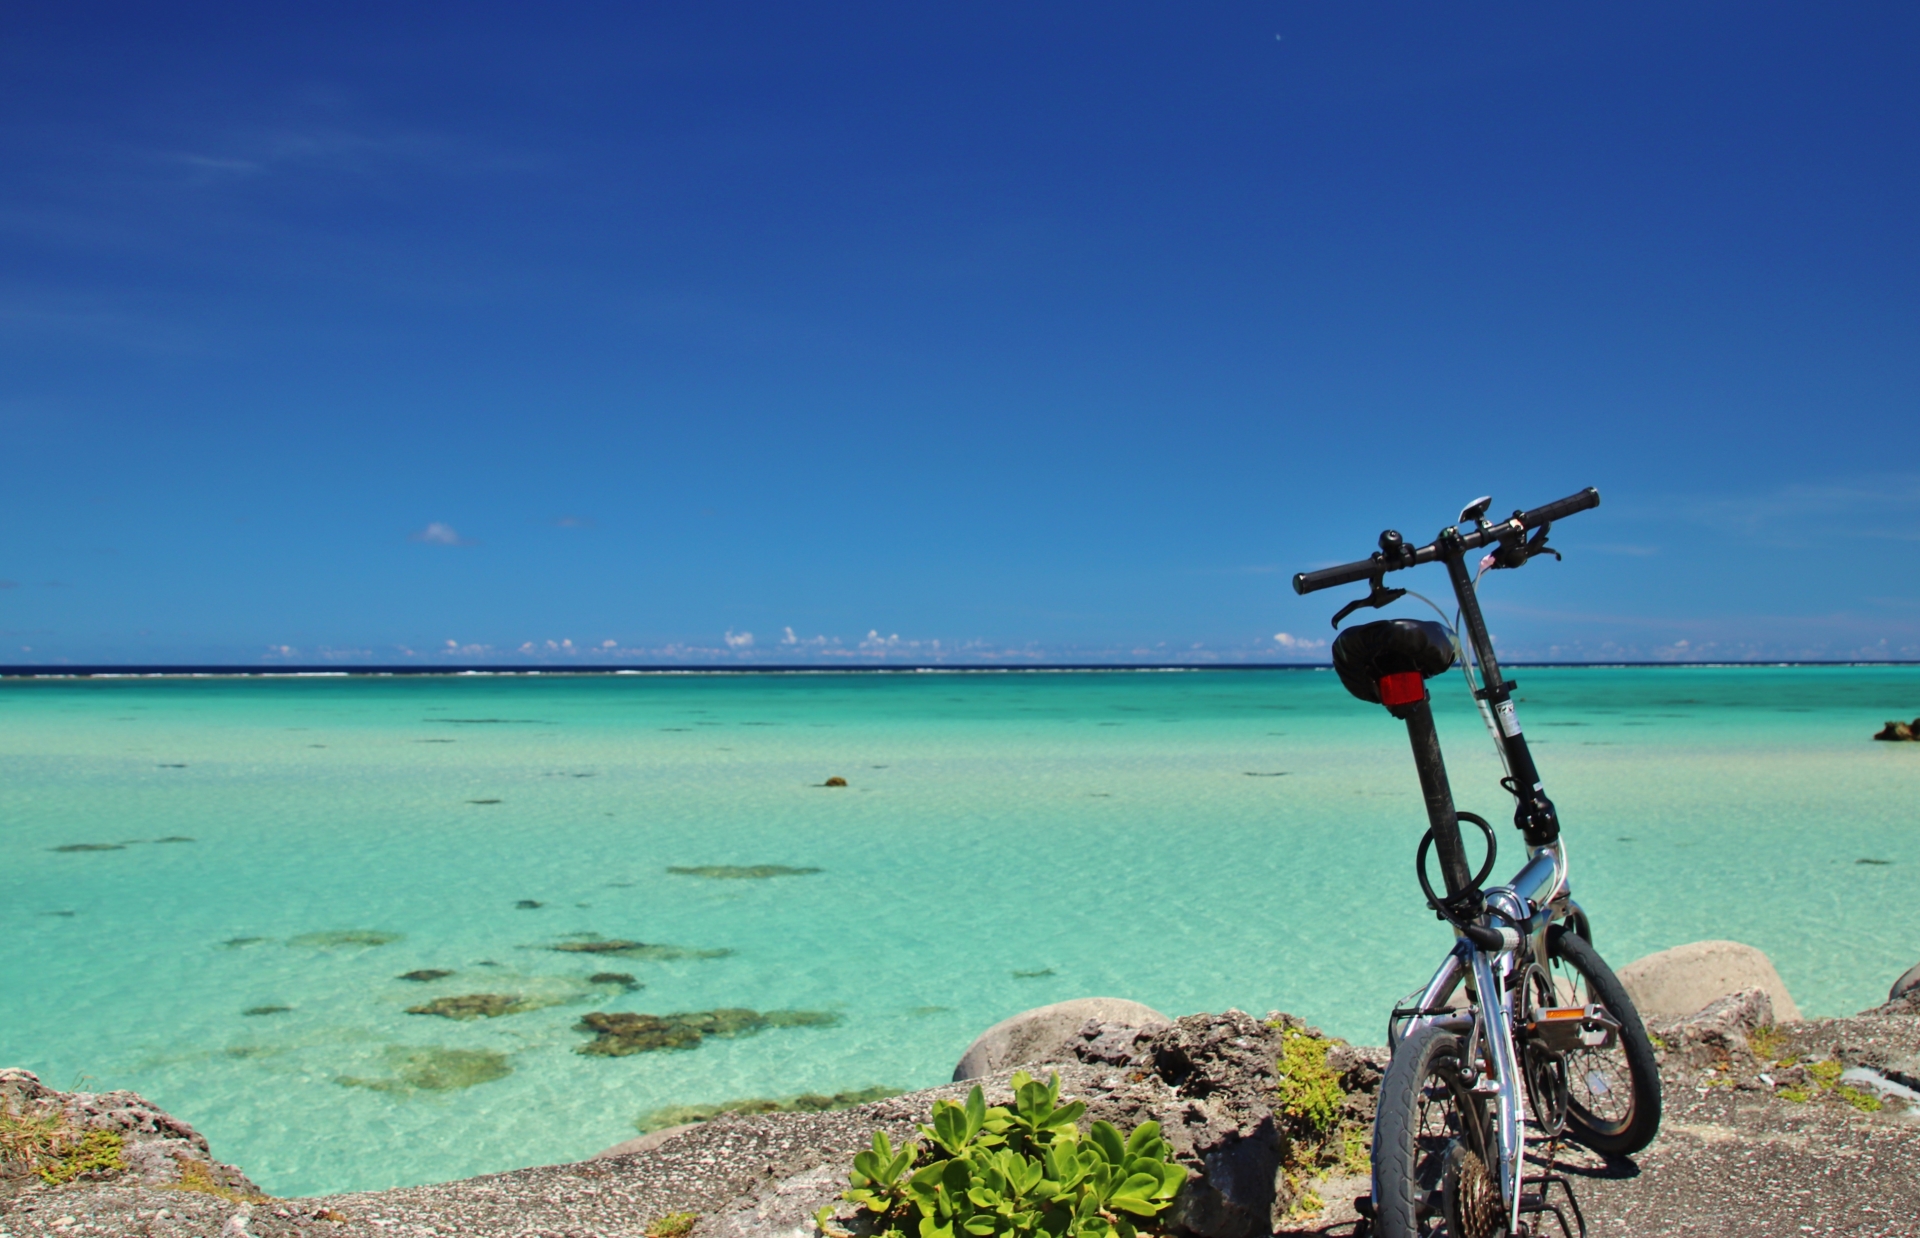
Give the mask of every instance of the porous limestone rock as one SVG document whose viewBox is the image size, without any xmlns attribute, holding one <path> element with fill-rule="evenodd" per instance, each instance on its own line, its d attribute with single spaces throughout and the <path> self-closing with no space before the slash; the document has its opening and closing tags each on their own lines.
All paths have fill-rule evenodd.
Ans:
<svg viewBox="0 0 1920 1238">
<path fill-rule="evenodd" d="M 1773 1026 L 1776 1020 L 1769 995 L 1763 989 L 1751 988 L 1717 999 L 1696 1012 L 1681 1019 L 1655 1022 L 1657 1033 L 1666 1043 L 1670 1054 L 1677 1053 L 1693 1065 L 1706 1066 L 1741 1062 L 1752 1055 L 1751 1038 L 1759 1029 Z"/>
<path fill-rule="evenodd" d="M 1785 984 L 1766 955 L 1755 947 L 1732 941 L 1714 940 L 1686 944 L 1641 958 L 1620 969 L 1617 975 L 1644 1020 L 1655 1021 L 1682 1019 L 1727 996 L 1749 989 L 1762 989 L 1769 998 L 1774 1019 L 1797 1023 L 1802 1017 Z"/>
<path fill-rule="evenodd" d="M 952 1075 L 955 1081 L 980 1077 L 1022 1065 L 1047 1061 L 1076 1060 L 1067 1043 L 1091 1020 L 1121 1028 L 1140 1029 L 1165 1026 L 1173 1020 L 1143 1004 L 1110 996 L 1075 999 L 1028 1010 L 997 1023 L 978 1036 L 961 1057 Z"/>
<path fill-rule="evenodd" d="M 130 1091 L 64 1093 L 45 1087 L 34 1073 L 21 1069 L 0 1069 L 0 1112 L 30 1120 L 56 1120 L 61 1128 L 77 1132 L 107 1132 L 121 1137 L 122 1170 L 89 1174 L 88 1179 L 106 1178 L 125 1185 L 181 1188 L 236 1200 L 262 1197 L 260 1190 L 237 1168 L 213 1160 L 207 1139 L 185 1123 Z M 0 1161 L 0 1195 L 39 1184 L 27 1164 Z"/>
</svg>

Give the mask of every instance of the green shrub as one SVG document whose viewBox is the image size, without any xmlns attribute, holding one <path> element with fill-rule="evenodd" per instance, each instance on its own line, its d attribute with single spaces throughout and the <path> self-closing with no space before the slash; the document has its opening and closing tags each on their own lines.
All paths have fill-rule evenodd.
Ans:
<svg viewBox="0 0 1920 1238">
<path fill-rule="evenodd" d="M 1344 1098 L 1338 1074 L 1328 1066 L 1327 1056 L 1331 1041 L 1314 1037 L 1300 1030 L 1288 1028 L 1283 1033 L 1282 1054 L 1277 1064 L 1278 1088 L 1282 1108 L 1285 1113 L 1300 1120 L 1314 1135 L 1325 1135 L 1337 1123 Z"/>
<path fill-rule="evenodd" d="M 1157 1122 L 1145 1122 L 1124 1138 L 1110 1122 L 1096 1121 L 1084 1136 L 1076 1126 L 1086 1107 L 1081 1101 L 1060 1105 L 1058 1074 L 1044 1084 L 1019 1071 L 1013 1076 L 1014 1106 L 987 1106 L 980 1086 L 973 1087 L 965 1103 L 937 1101 L 929 1124 L 919 1128 L 930 1144 L 910 1143 L 896 1150 L 884 1132 L 875 1132 L 870 1149 L 857 1155 L 844 1199 L 874 1214 L 874 1231 L 885 1238 L 1133 1238 L 1171 1205 L 1187 1175 L 1172 1159 Z M 820 1231 L 835 1238 L 844 1233 L 831 1225 L 831 1207 L 815 1214 Z"/>
</svg>

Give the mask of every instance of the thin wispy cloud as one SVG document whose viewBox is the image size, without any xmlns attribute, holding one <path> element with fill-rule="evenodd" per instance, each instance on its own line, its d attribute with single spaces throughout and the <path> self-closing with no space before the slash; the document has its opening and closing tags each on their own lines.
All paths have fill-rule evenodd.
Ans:
<svg viewBox="0 0 1920 1238">
<path fill-rule="evenodd" d="M 596 523 L 592 518 L 574 515 L 564 515 L 552 520 L 553 526 L 561 528 L 586 528 L 595 527 Z"/>
<path fill-rule="evenodd" d="M 435 521 L 410 535 L 410 540 L 430 545 L 453 546 L 467 546 L 475 544 L 468 539 L 463 538 L 451 525 Z"/>
<path fill-rule="evenodd" d="M 1760 494 L 1699 499 L 1681 505 L 1685 516 L 1720 532 L 1780 548 L 1805 548 L 1827 539 L 1920 540 L 1920 474 L 1876 474 L 1831 483 L 1791 485 Z"/>
</svg>

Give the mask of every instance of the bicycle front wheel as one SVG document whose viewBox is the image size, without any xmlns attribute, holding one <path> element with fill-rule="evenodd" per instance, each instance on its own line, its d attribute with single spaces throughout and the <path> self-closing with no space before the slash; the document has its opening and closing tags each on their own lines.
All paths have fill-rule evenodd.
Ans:
<svg viewBox="0 0 1920 1238">
<path fill-rule="evenodd" d="M 1490 1131 L 1484 1100 L 1471 1091 L 1472 1075 L 1462 1057 L 1465 1049 L 1459 1037 L 1429 1025 L 1400 1041 L 1380 1087 L 1373 1145 L 1374 1192 L 1372 1233 L 1379 1238 L 1420 1238 L 1459 1230 L 1446 1224 L 1448 1212 L 1458 1212 L 1458 1189 L 1463 1173 L 1476 1183 L 1488 1180 Z M 1484 1200 L 1485 1190 L 1474 1192 Z"/>
<path fill-rule="evenodd" d="M 1583 1046 L 1567 1054 L 1568 1128 L 1574 1139 L 1603 1154 L 1627 1156 L 1646 1148 L 1657 1132 L 1661 1115 L 1661 1091 L 1653 1049 L 1637 1011 L 1613 972 L 1588 942 L 1565 925 L 1553 925 L 1548 932 L 1549 969 L 1557 1001 L 1569 1005 L 1597 1005 L 1621 1025 L 1603 1046 Z"/>
</svg>

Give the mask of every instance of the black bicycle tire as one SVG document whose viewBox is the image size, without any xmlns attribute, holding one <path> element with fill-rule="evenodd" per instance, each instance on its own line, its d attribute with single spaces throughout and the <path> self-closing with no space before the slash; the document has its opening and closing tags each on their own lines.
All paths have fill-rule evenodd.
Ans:
<svg viewBox="0 0 1920 1238">
<path fill-rule="evenodd" d="M 1419 1124 L 1419 1105 L 1428 1078 L 1436 1063 L 1451 1059 L 1456 1067 L 1464 1046 L 1457 1035 L 1428 1024 L 1400 1042 L 1384 1076 L 1377 1098 L 1372 1164 L 1375 1193 L 1373 1200 L 1371 1238 L 1418 1238 L 1422 1235 L 1416 1140 Z M 1472 1119 L 1481 1124 L 1484 1141 L 1484 1119 L 1477 1111 Z"/>
<path fill-rule="evenodd" d="M 1563 959 L 1583 976 L 1589 990 L 1621 1024 L 1620 1039 L 1626 1061 L 1632 1107 L 1626 1120 L 1601 1126 L 1582 1115 L 1588 1112 L 1575 1101 L 1568 1104 L 1568 1130 L 1573 1139 L 1605 1155 L 1630 1156 L 1644 1149 L 1657 1135 L 1662 1114 L 1662 1101 L 1657 1062 L 1643 1022 L 1623 986 L 1592 945 L 1565 925 L 1556 924 L 1548 930 L 1548 957 Z"/>
</svg>

